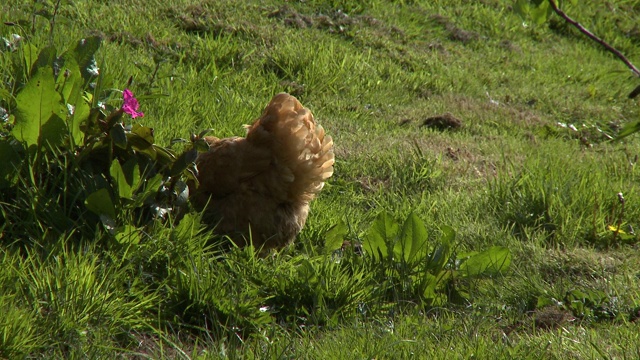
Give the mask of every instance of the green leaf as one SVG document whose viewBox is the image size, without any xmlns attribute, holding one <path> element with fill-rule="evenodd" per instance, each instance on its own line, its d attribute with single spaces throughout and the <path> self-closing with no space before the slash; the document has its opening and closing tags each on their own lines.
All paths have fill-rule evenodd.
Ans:
<svg viewBox="0 0 640 360">
<path fill-rule="evenodd" d="M 135 158 L 130 158 L 122 167 L 116 159 L 112 163 L 110 169 L 110 174 L 116 184 L 116 188 L 118 189 L 118 194 L 121 198 L 132 199 L 134 191 L 139 182 L 140 176 L 139 169 Z"/>
<path fill-rule="evenodd" d="M 184 152 L 176 159 L 171 168 L 171 176 L 175 176 L 181 174 L 185 170 L 192 164 L 194 163 L 198 155 L 197 149 L 191 149 Z"/>
<path fill-rule="evenodd" d="M 428 263 L 427 269 L 433 273 L 438 273 L 442 271 L 450 259 L 452 255 L 452 250 L 455 239 L 455 232 L 452 227 L 444 226 L 441 230 L 443 233 L 439 240 L 439 244 L 435 247 L 431 253 Z"/>
<path fill-rule="evenodd" d="M 101 43 L 101 39 L 98 35 L 80 40 L 70 54 L 73 56 L 80 69 L 84 82 L 85 87 L 90 81 L 95 80 L 95 72 L 91 68 L 95 66 L 95 54 L 99 48 Z"/>
<path fill-rule="evenodd" d="M 152 197 L 155 197 L 159 189 L 163 182 L 163 178 L 161 174 L 157 174 L 150 179 L 148 179 L 144 185 L 144 190 L 140 193 L 136 194 L 134 202 L 133 207 L 139 207 L 143 205 L 146 200 Z"/>
<path fill-rule="evenodd" d="M 344 238 L 348 233 L 348 227 L 344 221 L 340 220 L 337 224 L 330 228 L 325 235 L 324 248 L 325 253 L 331 253 L 341 248 L 344 242 Z"/>
<path fill-rule="evenodd" d="M 554 305 L 554 301 L 549 296 L 543 295 L 541 295 L 537 297 L 536 305 L 536 309 L 541 309 L 548 306 Z"/>
<path fill-rule="evenodd" d="M 109 132 L 113 142 L 115 145 L 123 149 L 127 149 L 128 138 L 124 128 L 121 123 L 116 123 L 110 130 Z"/>
<path fill-rule="evenodd" d="M 50 69 L 52 75 L 53 73 L 53 64 L 56 57 L 56 51 L 55 47 L 51 46 L 47 46 L 40 51 L 36 60 L 32 65 L 30 73 L 32 76 L 41 69 Z"/>
<path fill-rule="evenodd" d="M 71 97 L 68 103 L 74 107 L 74 111 L 67 120 L 67 127 L 68 127 L 75 145 L 80 145 L 84 142 L 85 136 L 85 132 L 81 129 L 88 123 L 91 110 L 89 103 L 84 98 L 81 92 L 76 92 L 76 88 L 74 87 Z"/>
<path fill-rule="evenodd" d="M 514 5 L 514 10 L 520 17 L 524 19 L 528 19 L 530 9 L 530 5 L 529 0 L 517 0 L 515 4 Z"/>
<path fill-rule="evenodd" d="M 6 139 L 0 140 L 0 159 L 3 159 L 0 163 L 0 189 L 8 188 L 16 184 L 18 177 L 18 167 L 24 158 L 18 153 L 18 144 L 12 144 L 11 141 Z"/>
<path fill-rule="evenodd" d="M 116 217 L 115 207 L 109 192 L 105 187 L 101 189 L 96 191 L 89 195 L 85 201 L 85 205 L 89 210 L 98 215 L 105 215 L 111 219 L 115 219 Z"/>
<path fill-rule="evenodd" d="M 28 147 L 36 145 L 41 145 L 48 142 L 52 145 L 59 145 L 67 131 L 66 126 L 60 115 L 64 114 L 66 110 L 60 95 L 55 89 L 55 81 L 52 68 L 49 66 L 39 68 L 23 89 L 17 94 L 16 99 L 17 106 L 15 114 L 15 124 L 11 134 L 18 140 L 26 143 Z"/>
<path fill-rule="evenodd" d="M 115 237 L 116 241 L 121 244 L 125 245 L 138 244 L 140 241 L 140 234 L 137 228 L 133 226 L 129 225 L 125 225 L 125 226 L 118 228 Z"/>
<path fill-rule="evenodd" d="M 169 165 L 173 164 L 176 160 L 176 158 L 174 154 L 171 150 L 154 144 L 155 145 L 152 145 L 154 151 L 157 155 L 157 160 L 160 164 L 165 165 Z"/>
<path fill-rule="evenodd" d="M 615 141 L 621 140 L 622 139 L 628 136 L 636 133 L 640 131 L 640 121 L 635 121 L 637 122 L 632 122 L 625 125 L 614 140 Z"/>
<path fill-rule="evenodd" d="M 389 256 L 388 251 L 387 244 L 393 244 L 397 236 L 399 227 L 396 221 L 386 212 L 382 212 L 377 217 L 365 236 L 363 243 L 363 249 L 373 256 L 376 261 Z"/>
<path fill-rule="evenodd" d="M 210 147 L 208 143 L 203 139 L 199 139 L 193 142 L 193 144 L 194 148 L 199 152 L 206 152 L 208 151 Z"/>
<path fill-rule="evenodd" d="M 136 124 L 132 126 L 131 133 L 138 135 L 150 144 L 154 144 L 154 130 L 151 128 L 137 124 Z"/>
<path fill-rule="evenodd" d="M 126 137 L 128 142 L 134 150 L 139 151 L 148 155 L 151 159 L 155 160 L 157 156 L 156 151 L 152 143 L 150 143 L 142 137 L 136 134 L 132 133 L 126 133 Z"/>
<path fill-rule="evenodd" d="M 122 165 L 122 169 L 124 173 L 127 182 L 135 192 L 141 184 L 141 178 L 140 171 L 137 159 L 133 157 L 128 160 Z"/>
<path fill-rule="evenodd" d="M 415 213 L 411 212 L 408 216 L 403 225 L 400 236 L 394 246 L 394 253 L 398 258 L 402 258 L 405 262 L 409 262 L 415 260 L 416 255 L 420 253 L 426 254 L 428 233 L 424 224 Z"/>
<path fill-rule="evenodd" d="M 82 80 L 80 70 L 78 66 L 73 58 L 65 58 L 63 54 L 63 56 L 59 61 L 60 65 L 61 65 L 56 83 L 64 101 L 69 104 L 69 99 L 74 88 L 77 82 L 80 84 L 80 90 L 82 85 Z"/>
<path fill-rule="evenodd" d="M 482 252 L 471 256 L 459 266 L 459 270 L 462 276 L 468 276 L 470 277 L 482 275 L 493 275 L 501 273 L 507 270 L 511 262 L 511 252 L 507 248 L 499 246 L 494 246 Z"/>
<path fill-rule="evenodd" d="M 77 62 L 75 53 L 71 52 L 67 52 L 62 55 L 60 60 L 61 66 L 57 81 L 57 85 L 65 104 L 74 110 L 67 117 L 67 125 L 72 136 L 73 142 L 76 146 L 82 144 L 85 134 L 80 128 L 88 119 L 90 112 L 90 106 L 87 100 L 83 97 L 85 86 L 80 67 Z"/>
<path fill-rule="evenodd" d="M 542 24 L 546 22 L 548 18 L 551 14 L 553 10 L 550 5 L 548 0 L 517 0 L 514 6 L 516 13 L 526 20 L 531 20 L 537 24 Z"/>
<path fill-rule="evenodd" d="M 442 272 L 434 275 L 426 273 L 422 278 L 424 289 L 422 296 L 426 306 L 444 306 L 447 302 L 447 296 L 442 291 L 444 287 L 449 280 L 450 272 Z"/>
<path fill-rule="evenodd" d="M 31 75 L 31 70 L 34 66 L 35 63 L 38 58 L 39 51 L 36 46 L 29 42 L 21 46 L 23 57 L 23 63 L 25 76 Z"/>
</svg>

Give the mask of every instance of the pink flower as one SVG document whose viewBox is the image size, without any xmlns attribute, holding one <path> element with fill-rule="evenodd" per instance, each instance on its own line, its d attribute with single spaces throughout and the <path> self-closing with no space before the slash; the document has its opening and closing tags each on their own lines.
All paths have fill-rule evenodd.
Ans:
<svg viewBox="0 0 640 360">
<path fill-rule="evenodd" d="M 141 117 L 145 116 L 142 112 L 138 112 L 139 104 L 137 100 L 129 89 L 125 89 L 123 92 L 123 97 L 124 101 L 123 104 L 122 109 L 125 113 L 130 114 L 132 118 Z"/>
</svg>

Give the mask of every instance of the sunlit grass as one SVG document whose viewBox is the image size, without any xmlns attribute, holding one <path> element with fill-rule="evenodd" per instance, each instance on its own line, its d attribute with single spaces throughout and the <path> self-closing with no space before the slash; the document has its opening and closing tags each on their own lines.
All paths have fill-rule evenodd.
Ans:
<svg viewBox="0 0 640 360">
<path fill-rule="evenodd" d="M 140 99 L 144 125 L 153 127 L 159 145 L 211 127 L 216 136 L 244 135 L 242 125 L 252 121 L 276 92 L 289 91 L 310 108 L 336 143 L 336 172 L 313 207 L 306 227 L 292 248 L 261 258 L 250 249 L 226 249 L 201 228 L 194 213 L 176 227 L 158 222 L 146 228 L 138 245 L 119 244 L 98 224 L 77 224 L 85 208 L 66 213 L 61 194 L 80 185 L 53 171 L 47 181 L 52 187 L 40 190 L 28 176 L 20 180 L 20 203 L 8 203 L 0 193 L 2 243 L 0 285 L 0 358 L 40 357 L 77 358 L 341 358 L 636 358 L 640 301 L 636 229 L 640 229 L 636 161 L 640 148 L 635 138 L 611 144 L 600 131 L 614 136 L 621 125 L 638 119 L 638 103 L 625 97 L 637 85 L 622 63 L 557 20 L 545 25 L 526 24 L 511 11 L 512 1 L 354 1 L 258 2 L 173 0 L 169 2 L 117 1 L 60 2 L 52 40 L 61 49 L 83 37 L 98 34 L 104 39 L 96 61 L 122 89 L 132 76 L 132 88 Z M 413 211 L 425 224 L 432 242 L 446 225 L 456 230 L 456 251 L 460 254 L 499 245 L 510 249 L 514 259 L 508 273 L 461 284 L 470 301 L 436 308 L 423 307 L 415 297 L 397 305 L 384 299 L 385 274 L 350 251 L 325 253 L 326 233 L 340 222 L 346 225 L 345 241 L 362 242 L 378 213 L 384 211 L 401 220 Z M 616 1 L 568 7 L 566 11 L 639 63 L 638 3 Z M 42 15 L 32 19 L 35 10 L 51 11 L 53 4 L 12 1 L 0 6 L 0 19 L 20 26 L 0 25 L 1 37 L 16 33 L 42 47 L 49 42 L 50 24 Z M 573 290 L 602 292 L 608 297 L 604 304 L 586 306 L 612 315 L 596 319 L 572 314 L 568 296 Z M 463 123 L 461 129 L 441 131 L 422 126 L 424 119 L 449 112 Z M 10 101 L 10 52 L 0 52 L 1 100 Z"/>
</svg>

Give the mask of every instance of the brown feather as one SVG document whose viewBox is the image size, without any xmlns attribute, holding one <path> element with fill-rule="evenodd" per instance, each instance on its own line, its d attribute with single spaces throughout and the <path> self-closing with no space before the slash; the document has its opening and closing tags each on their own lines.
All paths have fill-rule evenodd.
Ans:
<svg viewBox="0 0 640 360">
<path fill-rule="evenodd" d="M 216 233 L 227 235 L 239 246 L 245 245 L 251 240 L 256 247 L 271 248 L 281 248 L 291 243 L 305 224 L 309 209 L 309 204 L 323 188 L 324 182 L 333 174 L 334 156 L 332 139 L 315 120 L 311 112 L 294 97 L 288 94 L 282 93 L 275 96 L 267 106 L 259 119 L 249 126 L 246 138 L 239 137 L 222 139 L 211 137 L 205 138 L 211 147 L 197 158 L 199 188 L 193 192 L 192 201 L 197 208 L 205 210 L 205 219 L 215 226 Z"/>
</svg>

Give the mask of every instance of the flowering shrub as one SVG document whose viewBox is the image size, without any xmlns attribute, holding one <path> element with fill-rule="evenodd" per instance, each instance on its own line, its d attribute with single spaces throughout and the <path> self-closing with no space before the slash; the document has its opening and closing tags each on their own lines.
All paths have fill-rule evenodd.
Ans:
<svg viewBox="0 0 640 360">
<path fill-rule="evenodd" d="M 141 112 L 138 112 L 139 104 L 137 100 L 133 95 L 133 93 L 128 89 L 123 90 L 123 103 L 122 110 L 126 113 L 130 115 L 134 119 L 137 117 L 142 117 L 145 115 Z"/>
<path fill-rule="evenodd" d="M 100 39 L 96 37 L 79 40 L 75 47 L 60 54 L 51 46 L 40 49 L 29 43 L 19 42 L 1 54 L 10 58 L 14 77 L 5 81 L 0 104 L 0 113 L 3 119 L 0 141 L 0 188 L 3 202 L 21 204 L 4 211 L 5 223 L 2 232 L 11 234 L 13 239 L 40 238 L 45 232 L 64 233 L 81 230 L 95 232 L 94 222 L 99 221 L 119 241 L 137 241 L 137 227 L 145 225 L 150 219 L 170 217 L 186 205 L 188 196 L 187 180 L 196 181 L 195 160 L 199 151 L 208 149 L 205 142 L 194 136 L 180 154 L 169 148 L 155 145 L 152 128 L 136 123 L 125 125 L 123 114 L 128 114 L 134 120 L 145 116 L 139 111 L 140 105 L 130 89 L 125 88 L 122 94 L 122 106 L 113 106 L 120 102 L 113 88 L 95 62 L 94 55 L 100 45 Z M 29 220 L 42 224 L 34 229 L 38 234 L 27 234 L 19 225 Z"/>
</svg>

